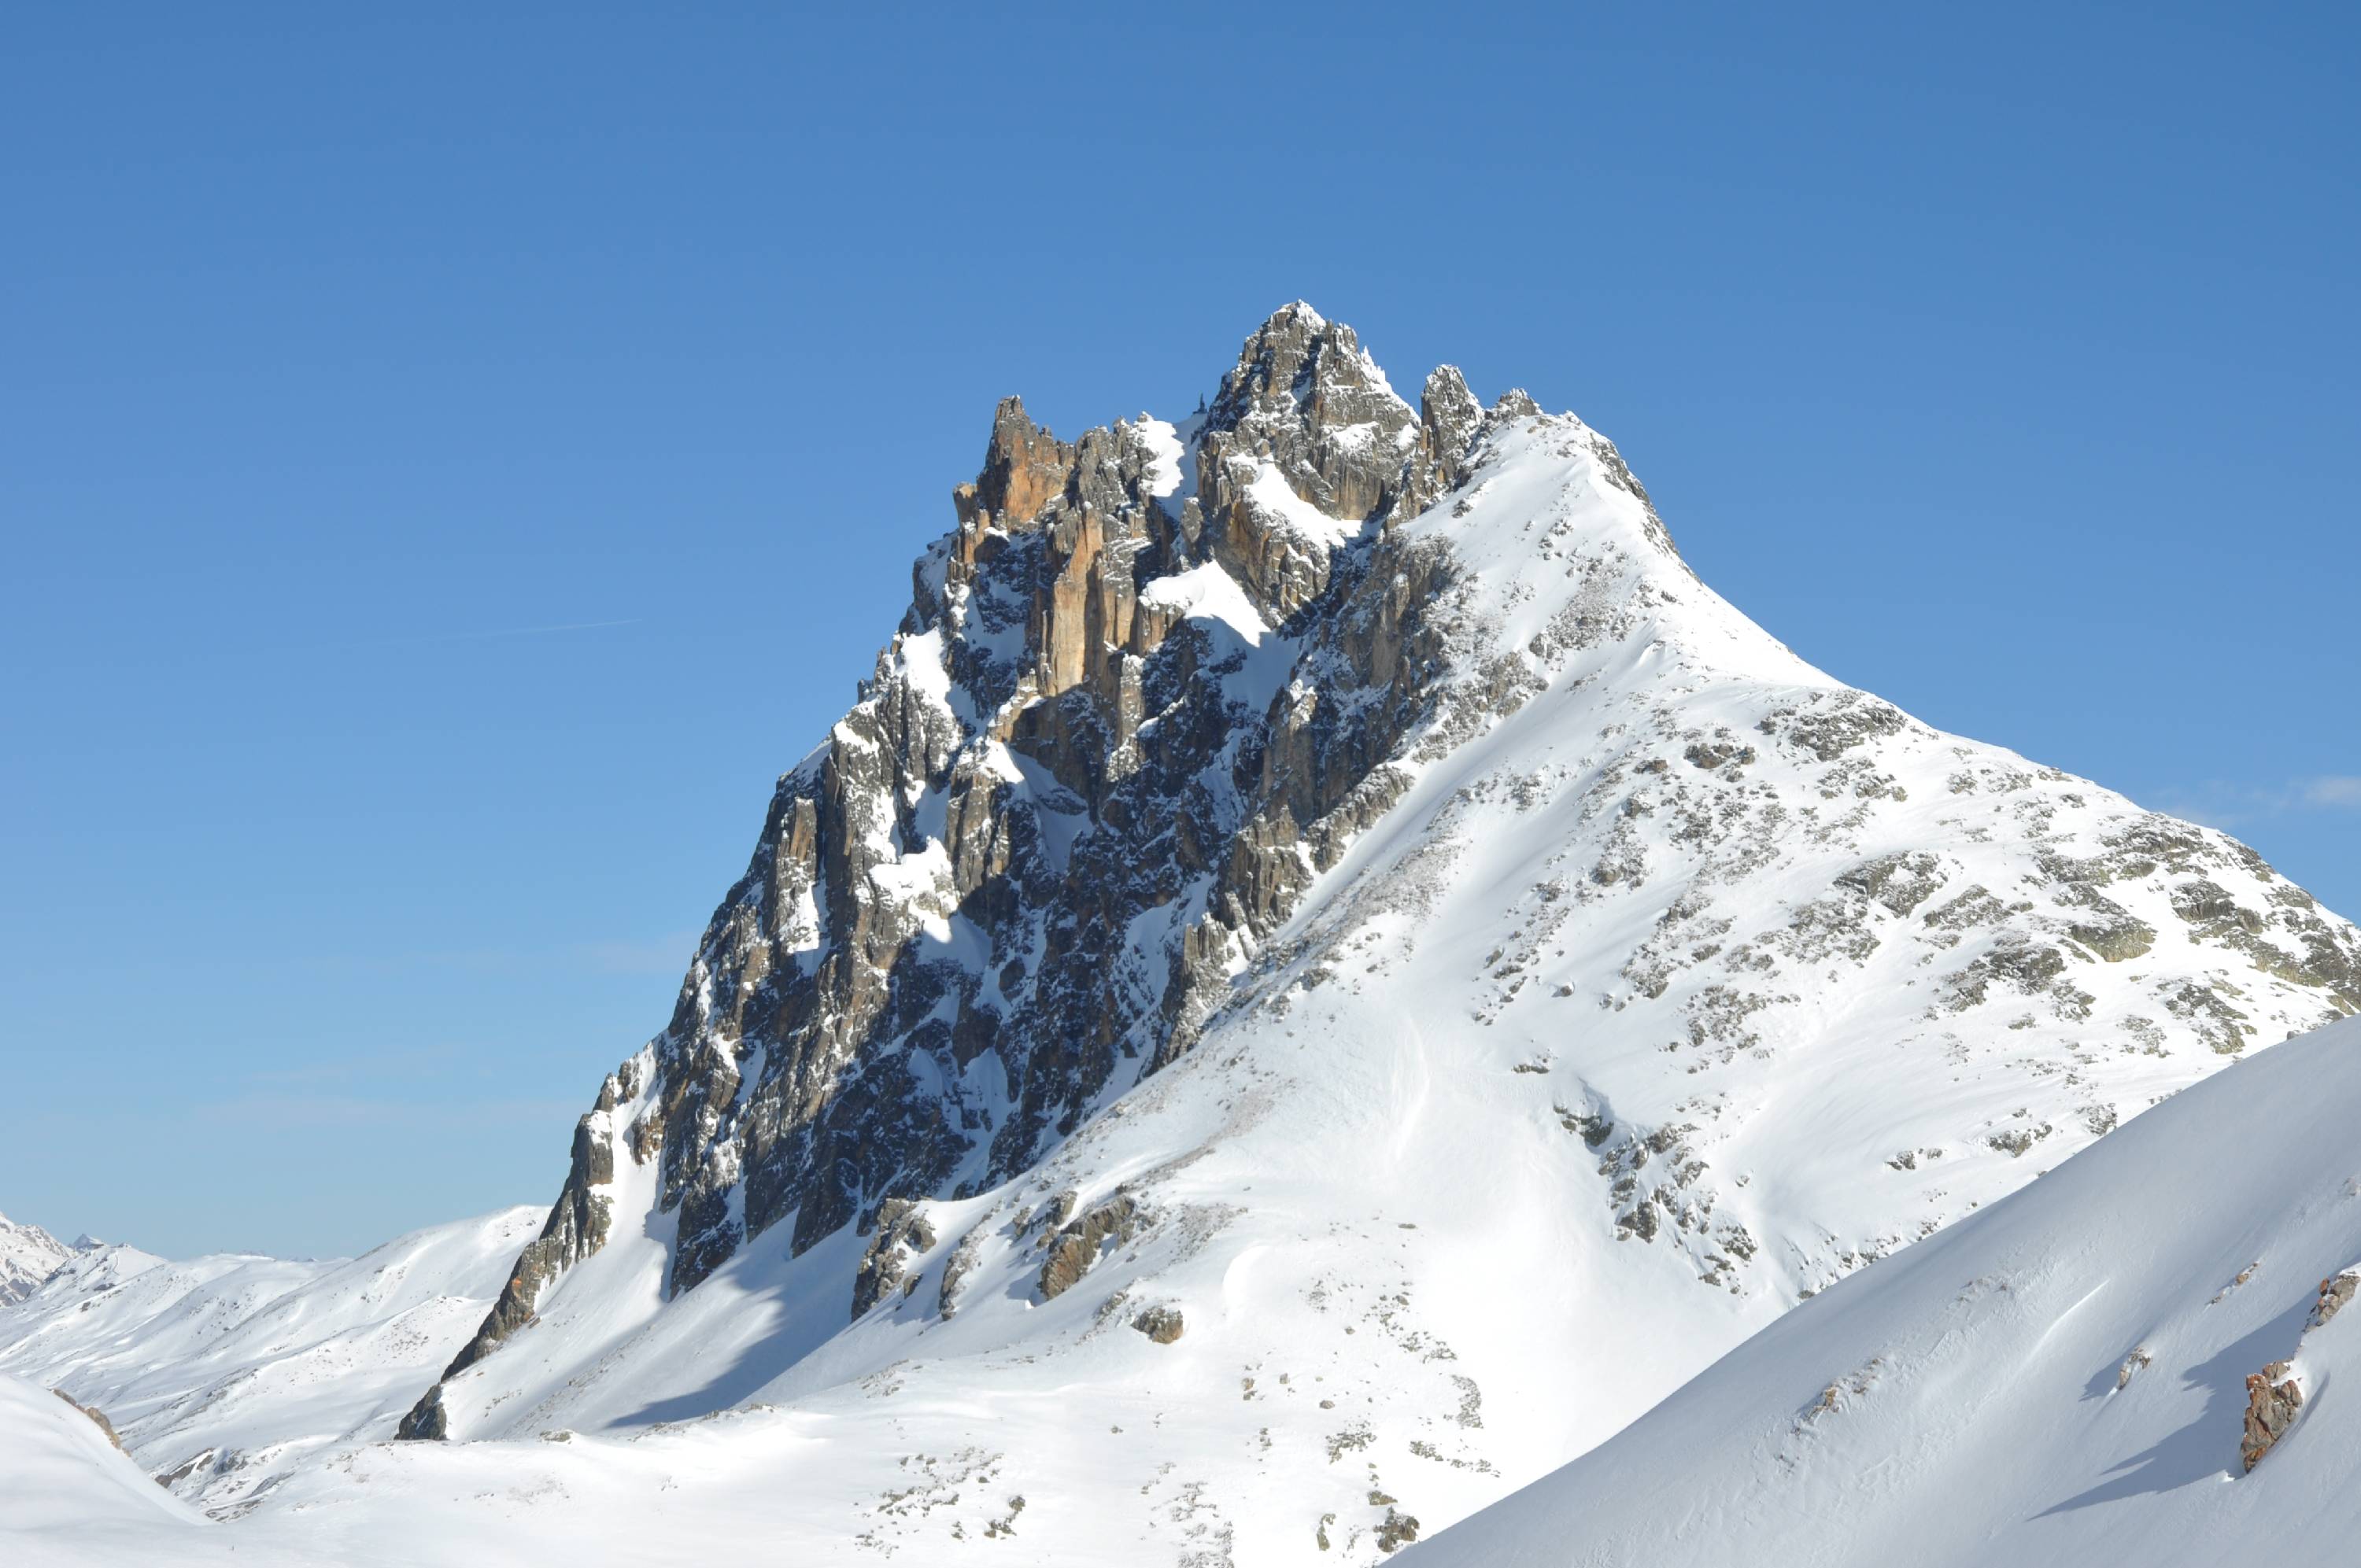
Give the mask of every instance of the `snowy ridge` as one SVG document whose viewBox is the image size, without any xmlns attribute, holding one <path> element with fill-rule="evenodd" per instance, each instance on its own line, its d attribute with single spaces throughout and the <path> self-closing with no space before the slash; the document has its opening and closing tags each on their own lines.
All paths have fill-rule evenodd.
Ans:
<svg viewBox="0 0 2361 1568">
<path fill-rule="evenodd" d="M 353 1260 L 300 1261 L 227 1254 L 173 1263 L 124 1245 L 100 1246 L 71 1260 L 16 1309 L 0 1315 L 0 1373 L 60 1390 L 108 1417 L 133 1459 L 182 1499 L 221 1514 L 248 1506 L 310 1454 L 348 1439 L 390 1437 L 396 1418 L 479 1321 L 515 1252 L 540 1222 L 537 1209 L 515 1210 L 411 1234 Z"/>
</svg>

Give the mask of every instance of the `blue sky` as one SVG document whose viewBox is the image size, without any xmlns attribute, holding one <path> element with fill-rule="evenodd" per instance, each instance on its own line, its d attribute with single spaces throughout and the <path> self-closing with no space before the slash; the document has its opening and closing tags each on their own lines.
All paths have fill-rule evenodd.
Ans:
<svg viewBox="0 0 2361 1568">
<path fill-rule="evenodd" d="M 1922 716 L 2232 828 L 2336 907 L 2361 914 L 2361 742 L 2356 740 L 2356 142 L 2361 29 L 2350 6 L 1351 7 L 1272 18 L 1216 8 L 897 11 L 892 23 L 772 7 L 16 7 L 0 33 L 0 1050 L 8 1072 L 0 1211 L 161 1250 L 352 1251 L 414 1225 L 552 1195 L 598 1079 L 664 1022 L 696 928 L 744 862 L 771 784 L 839 715 L 907 601 L 907 568 L 980 459 L 993 400 L 1013 390 L 1062 433 L 1137 411 L 1192 408 L 1264 313 L 1296 295 L 1354 324 L 1402 386 L 1450 359 L 1487 398 L 1518 383 L 1614 436 L 1704 576 L 1810 659 Z"/>
</svg>

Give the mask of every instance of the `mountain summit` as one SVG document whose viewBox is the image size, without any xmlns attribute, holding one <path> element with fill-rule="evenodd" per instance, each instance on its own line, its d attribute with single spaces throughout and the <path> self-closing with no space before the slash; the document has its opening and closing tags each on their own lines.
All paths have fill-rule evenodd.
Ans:
<svg viewBox="0 0 2361 1568">
<path fill-rule="evenodd" d="M 1149 1539 L 1200 1563 L 1311 1551 L 1368 1562 L 1591 1447 L 1796 1300 L 1994 1199 L 2238 1055 L 2361 1007 L 2361 937 L 2238 844 L 1999 749 L 1943 734 L 1807 665 L 1697 581 L 1614 445 L 1514 391 L 1484 407 L 1449 367 L 1405 403 L 1349 329 L 1297 302 L 1254 331 L 1203 413 L 1180 425 L 1144 416 L 1061 440 L 1003 401 L 977 478 L 952 492 L 956 526 L 917 561 L 911 609 L 851 709 L 775 787 L 748 867 L 713 915 L 664 1029 L 609 1075 L 577 1127 L 564 1190 L 479 1331 L 401 1424 L 403 1436 L 475 1438 L 642 1428 L 730 1409 L 743 1453 L 796 1453 L 770 1480 L 799 1540 L 880 1545 L 1023 1530 L 1038 1560 L 1111 1561 Z"/>
<path fill-rule="evenodd" d="M 1456 483 L 1487 429 L 1532 411 L 1519 393 L 1488 416 L 1448 367 L 1431 378 L 1422 415 L 1398 398 L 1352 332 L 1298 302 L 1250 336 L 1208 412 L 1183 429 L 1147 417 L 1059 442 L 1010 398 L 997 409 L 982 473 L 952 493 L 958 526 L 916 564 L 913 606 L 851 713 L 777 786 L 751 865 L 709 924 L 666 1031 L 616 1074 L 577 1134 L 575 1169 L 550 1226 L 461 1367 L 528 1317 L 550 1278 L 604 1243 L 616 1156 L 655 1168 L 668 1238 L 667 1292 L 693 1288 L 753 1236 L 785 1222 L 797 1254 L 897 1198 L 963 1195 L 1009 1180 L 1155 1065 L 1180 1056 L 1248 958 L 1360 827 L 1380 816 L 1411 776 L 1393 762 L 1412 726 L 1434 718 L 1455 672 L 1428 616 L 1452 565 L 1443 543 L 1389 528 Z"/>
</svg>

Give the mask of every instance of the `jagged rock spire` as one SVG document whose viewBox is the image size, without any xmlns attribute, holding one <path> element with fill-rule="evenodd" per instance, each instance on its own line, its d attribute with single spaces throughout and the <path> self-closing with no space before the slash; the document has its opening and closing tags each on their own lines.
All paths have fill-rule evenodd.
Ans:
<svg viewBox="0 0 2361 1568">
<path fill-rule="evenodd" d="M 1031 521 L 1044 506 L 1064 489 L 1075 463 L 1076 450 L 1031 421 L 1019 396 L 1003 398 L 996 408 L 983 466 L 977 479 L 955 488 L 953 504 L 963 525 L 979 510 L 1003 521 L 1005 526 L 1019 526 Z"/>
</svg>

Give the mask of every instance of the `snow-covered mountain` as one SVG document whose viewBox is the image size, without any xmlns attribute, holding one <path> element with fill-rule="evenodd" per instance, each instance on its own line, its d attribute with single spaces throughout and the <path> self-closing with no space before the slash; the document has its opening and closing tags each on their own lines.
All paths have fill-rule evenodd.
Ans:
<svg viewBox="0 0 2361 1568">
<path fill-rule="evenodd" d="M 51 1273 L 75 1255 L 79 1246 L 59 1242 L 38 1224 L 15 1223 L 0 1214 L 0 1309 L 25 1299 Z"/>
<path fill-rule="evenodd" d="M 1941 734 L 1806 665 L 1696 580 L 1615 448 L 1572 415 L 1543 416 L 1519 392 L 1483 410 L 1446 367 L 1411 410 L 1345 329 L 1295 304 L 1253 334 L 1204 416 L 1179 428 L 1144 417 L 1062 444 L 1006 402 L 954 532 L 919 561 L 913 608 L 852 713 L 779 784 L 749 870 L 715 915 L 666 1031 L 612 1074 L 577 1132 L 571 1179 L 512 1288 L 404 1431 L 469 1438 L 625 1427 L 757 1399 L 830 1411 L 837 1442 L 901 1458 L 911 1404 L 994 1411 L 936 1441 L 1000 1453 L 1027 1497 L 1067 1497 L 1030 1528 L 1077 1546 L 1151 1527 L 1200 1545 L 1329 1541 L 1356 1558 L 1400 1542 L 1600 1440 L 1793 1302 L 2026 1182 L 2120 1122 L 2237 1057 L 2361 1005 L 2355 934 L 2235 842 L 1994 748 Z M 1133 1440 L 1015 1437 L 1034 1381 L 1068 1431 Z"/>
<path fill-rule="evenodd" d="M 1756 1336 L 1598 1450 L 1411 1553 L 1417 1568 L 1570 1568 L 1576 1564 L 1968 1565 L 2349 1562 L 2361 1530 L 2361 1409 L 2330 1389 L 2361 1370 L 2361 1022 L 2346 1021 L 2198 1085 L 2001 1203 L 1816 1299 Z"/>
<path fill-rule="evenodd" d="M 71 1258 L 19 1305 L 0 1314 L 0 1373 L 60 1391 L 107 1418 L 131 1458 L 179 1497 L 214 1513 L 238 1512 L 313 1453 L 347 1440 L 387 1437 L 420 1383 L 452 1355 L 501 1287 L 509 1261 L 533 1232 L 539 1212 L 518 1209 L 411 1234 L 354 1260 L 297 1261 L 227 1254 L 173 1263 L 126 1245 L 98 1245 Z"/>
<path fill-rule="evenodd" d="M 402 1433 L 465 1441 L 334 1448 L 282 1465 L 238 1542 L 366 1562 L 393 1536 L 418 1557 L 741 1537 L 819 1562 L 1004 1550 L 1038 1563 L 1371 1563 L 1585 1453 L 1801 1300 L 2020 1188 L 2123 1122 L 2257 1049 L 2361 1007 L 2361 937 L 2234 841 L 1996 748 L 1942 734 L 1808 666 L 1698 582 L 1613 445 L 1514 392 L 1484 408 L 1446 367 L 1411 408 L 1347 330 L 1298 303 L 1256 331 L 1202 414 L 1177 425 L 1145 416 L 1062 442 L 1005 402 L 951 533 L 919 558 L 911 609 L 851 713 L 777 785 L 750 861 L 699 943 L 669 1025 L 607 1078 L 577 1129 L 559 1200 Z"/>
</svg>

